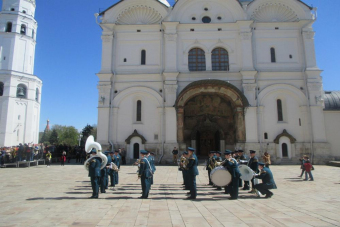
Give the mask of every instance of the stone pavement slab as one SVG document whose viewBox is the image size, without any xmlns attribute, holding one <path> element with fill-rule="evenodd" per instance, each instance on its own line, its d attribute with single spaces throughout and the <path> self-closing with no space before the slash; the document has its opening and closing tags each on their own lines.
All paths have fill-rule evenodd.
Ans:
<svg viewBox="0 0 340 227">
<path fill-rule="evenodd" d="M 182 190 L 182 173 L 178 171 L 176 166 L 157 166 L 153 185 L 148 199 L 138 199 L 141 192 L 141 187 L 136 174 L 137 167 L 131 166 L 122 166 L 119 178 L 119 183 L 114 190 L 110 189 L 98 199 L 88 199 L 91 195 L 90 181 L 85 170 L 82 165 L 67 165 L 63 167 L 58 165 L 53 165 L 49 168 L 42 166 L 26 168 L 6 168 L 0 169 L 1 182 L 0 187 L 1 192 L 0 203 L 0 226 L 120 226 L 153 226 L 157 227 L 166 226 L 178 227 L 225 226 L 340 226 L 340 168 L 329 166 L 317 166 L 313 174 L 316 181 L 305 181 L 297 177 L 300 173 L 299 166 L 271 166 L 278 189 L 272 190 L 275 195 L 270 199 L 260 198 L 241 190 L 238 200 L 228 201 L 228 196 L 206 184 L 208 184 L 207 171 L 203 170 L 203 166 L 199 166 L 200 174 L 197 178 L 198 196 L 196 201 L 185 200 L 187 191 Z"/>
</svg>

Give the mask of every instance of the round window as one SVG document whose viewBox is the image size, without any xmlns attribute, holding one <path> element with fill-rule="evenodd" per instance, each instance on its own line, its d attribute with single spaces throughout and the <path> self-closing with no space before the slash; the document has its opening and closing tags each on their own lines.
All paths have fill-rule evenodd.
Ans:
<svg viewBox="0 0 340 227">
<path fill-rule="evenodd" d="M 205 23 L 210 23 L 211 22 L 211 18 L 207 16 L 206 16 L 202 18 L 202 22 Z"/>
</svg>

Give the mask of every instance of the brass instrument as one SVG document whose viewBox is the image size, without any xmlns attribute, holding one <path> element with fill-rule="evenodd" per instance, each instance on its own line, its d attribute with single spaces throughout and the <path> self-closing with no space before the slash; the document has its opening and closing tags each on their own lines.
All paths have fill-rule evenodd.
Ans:
<svg viewBox="0 0 340 227">
<path fill-rule="evenodd" d="M 94 137 L 92 135 L 88 137 L 85 144 L 85 151 L 89 154 L 94 147 L 97 151 L 97 154 L 95 155 L 91 155 L 90 158 L 85 161 L 84 166 L 87 171 L 89 170 L 89 166 L 91 161 L 95 158 L 98 157 L 102 159 L 101 168 L 101 169 L 105 168 L 108 160 L 107 159 L 106 154 L 105 156 L 102 152 L 102 148 L 100 144 L 94 141 Z"/>
<path fill-rule="evenodd" d="M 119 170 L 118 166 L 114 163 L 112 162 L 111 161 L 110 168 L 116 172 L 120 171 Z"/>
<path fill-rule="evenodd" d="M 180 158 L 179 165 L 179 169 L 182 170 L 186 169 L 187 164 L 188 166 L 189 160 L 189 159 L 185 157 L 184 156 L 183 154 Z"/>
</svg>

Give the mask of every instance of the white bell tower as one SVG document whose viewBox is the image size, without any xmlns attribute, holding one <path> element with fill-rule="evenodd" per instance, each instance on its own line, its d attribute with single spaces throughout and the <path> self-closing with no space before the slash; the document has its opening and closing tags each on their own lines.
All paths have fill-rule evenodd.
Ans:
<svg viewBox="0 0 340 227">
<path fill-rule="evenodd" d="M 42 82 L 38 77 L 34 75 L 34 65 L 37 27 L 37 23 L 34 17 L 35 15 L 36 4 L 35 0 L 3 0 L 2 7 L 0 14 L 0 108 L 0 146 L 9 146 L 16 145 L 20 143 L 38 143 L 41 93 Z"/>
</svg>

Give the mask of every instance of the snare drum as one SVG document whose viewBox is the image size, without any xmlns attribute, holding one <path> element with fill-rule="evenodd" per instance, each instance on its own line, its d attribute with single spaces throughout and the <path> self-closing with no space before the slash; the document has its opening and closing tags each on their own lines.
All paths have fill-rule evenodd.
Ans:
<svg viewBox="0 0 340 227">
<path fill-rule="evenodd" d="M 225 167 L 221 166 L 215 168 L 211 171 L 210 178 L 211 176 L 211 181 L 217 186 L 222 187 L 226 186 L 231 182 L 232 178 L 231 174 L 228 171 Z"/>
</svg>

